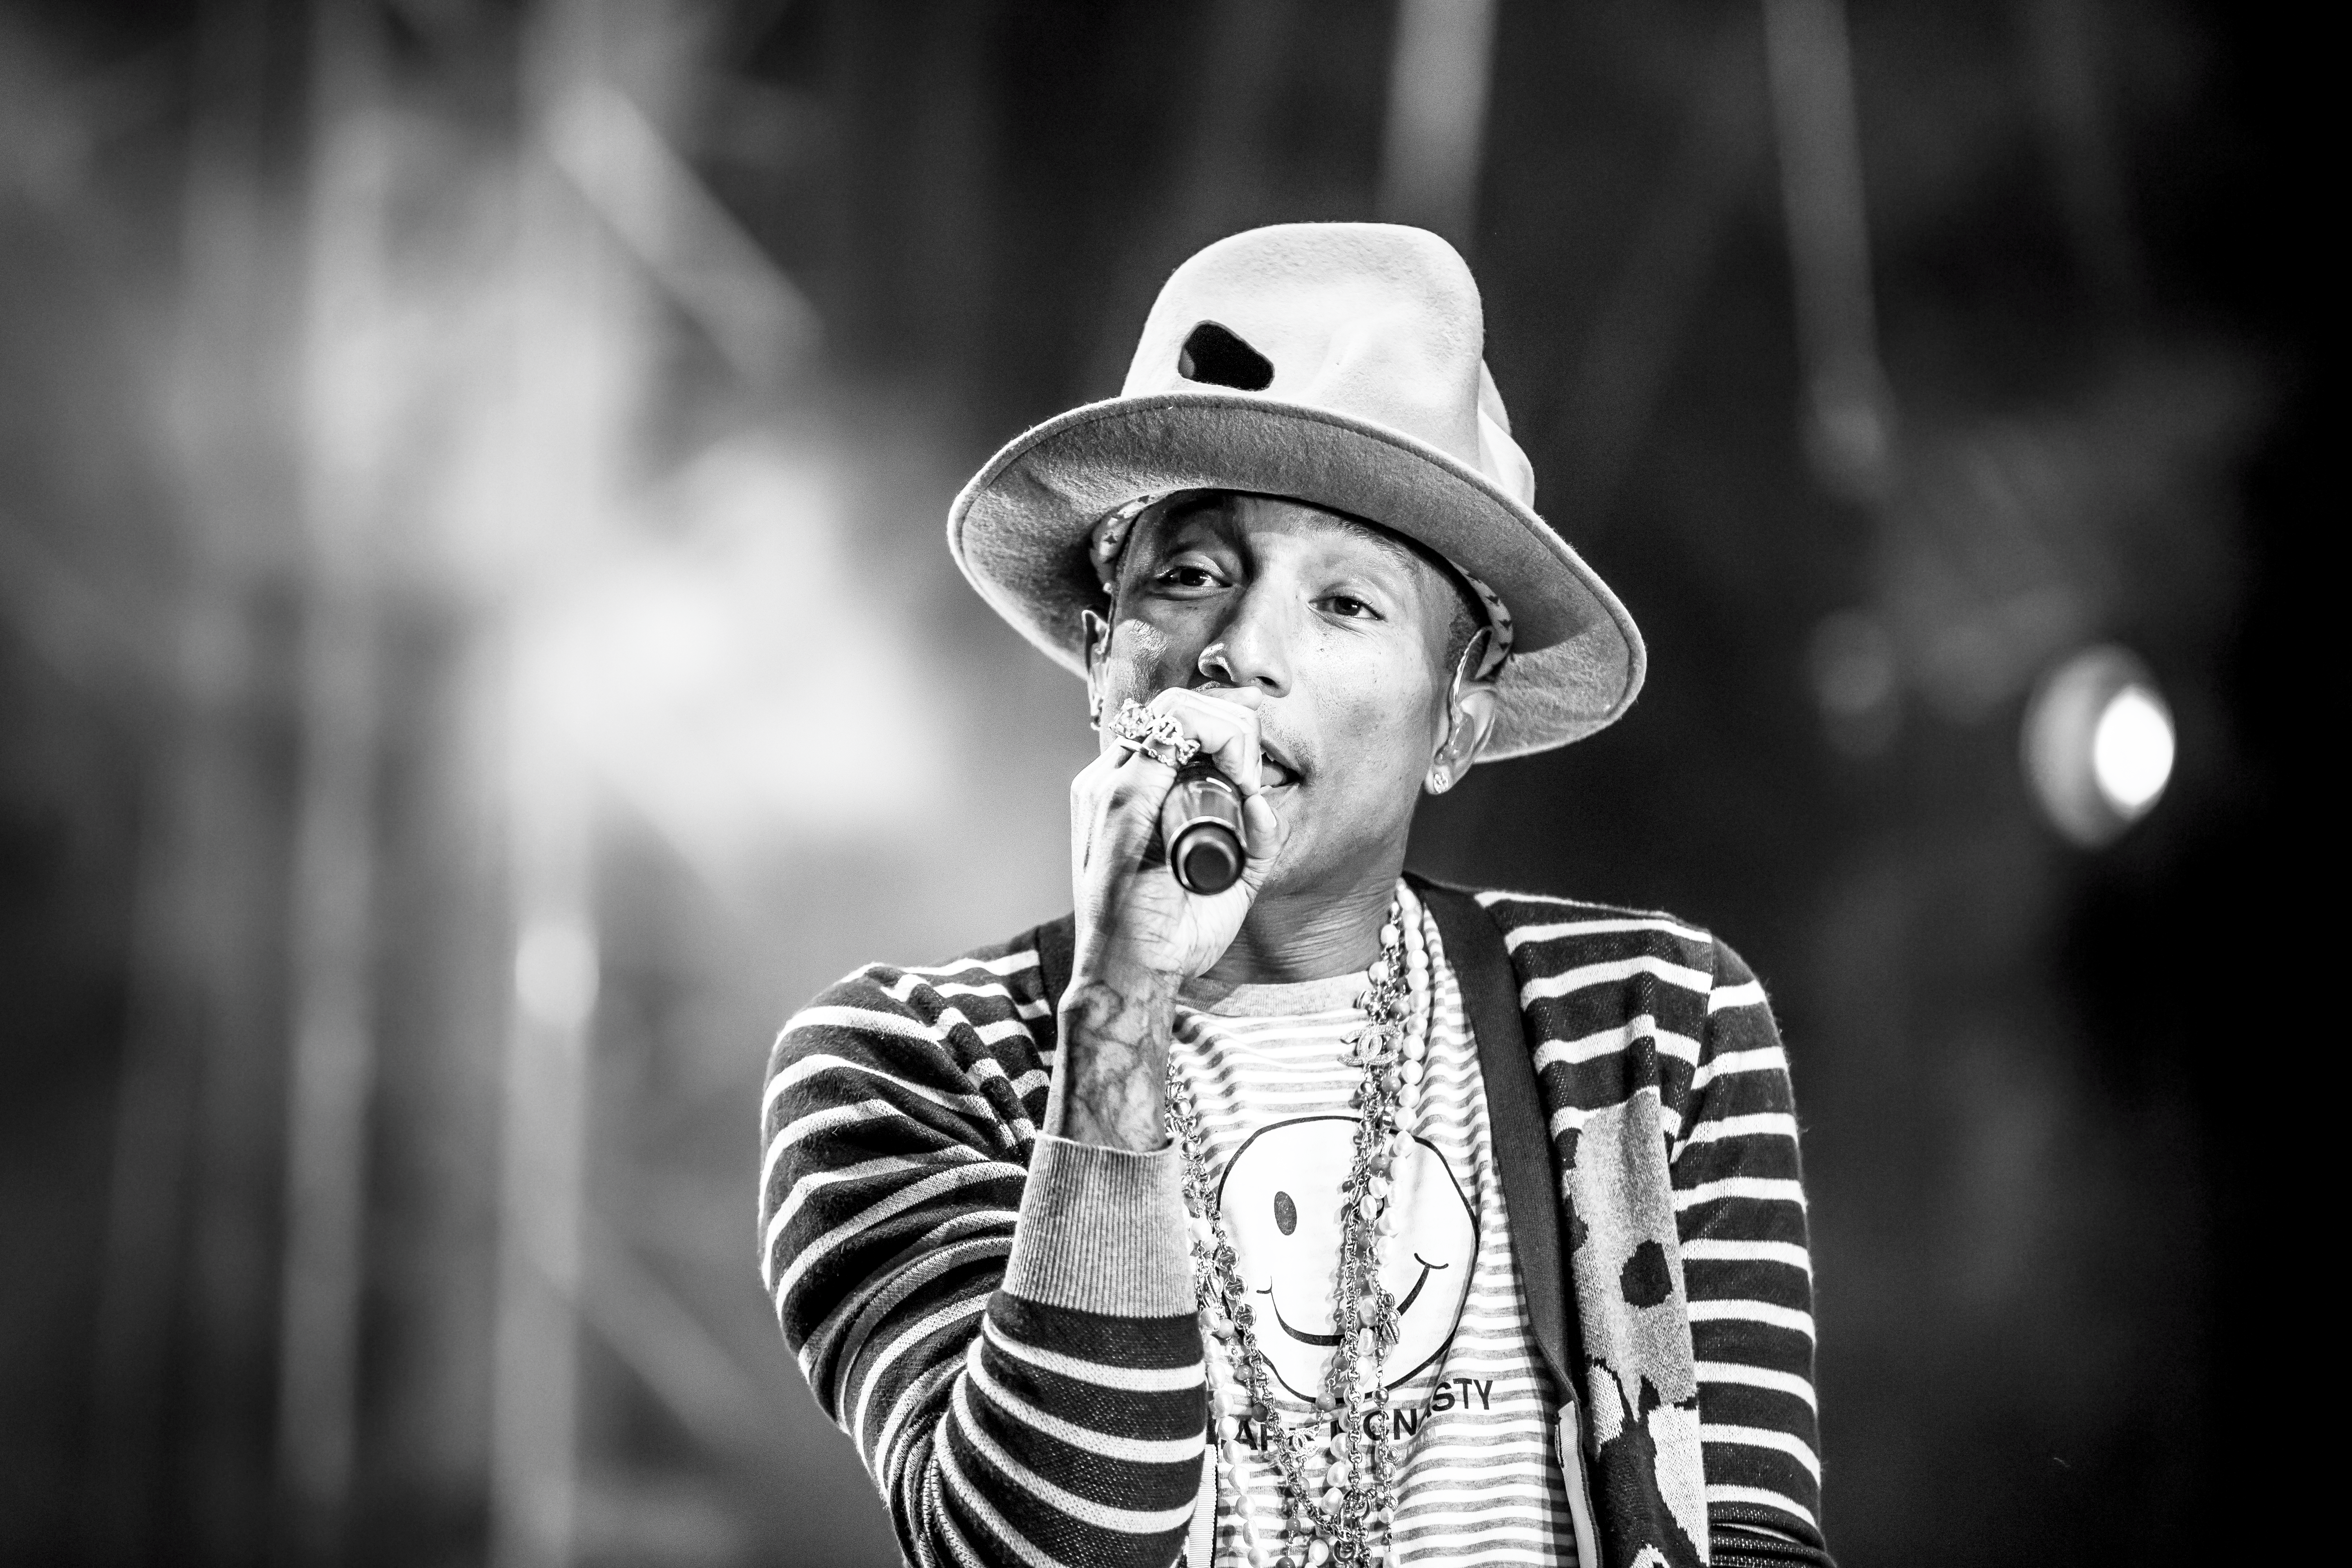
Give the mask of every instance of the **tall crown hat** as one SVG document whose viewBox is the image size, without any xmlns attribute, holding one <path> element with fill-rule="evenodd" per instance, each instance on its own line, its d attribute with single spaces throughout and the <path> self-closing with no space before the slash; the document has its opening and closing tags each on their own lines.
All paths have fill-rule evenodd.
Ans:
<svg viewBox="0 0 2352 1568">
<path fill-rule="evenodd" d="M 1465 262 L 1442 237 L 1413 227 L 1370 224 L 1297 224 L 1254 229 L 1214 243 L 1178 268 L 1158 295 L 1118 397 L 1084 405 L 1030 429 L 998 451 L 955 499 L 947 523 L 949 549 L 977 592 L 1032 643 L 1073 671 L 1084 673 L 1084 611 L 1107 609 L 1089 541 L 1103 520 L 1146 499 L 1210 488 L 1286 498 L 1375 523 L 1420 542 L 1498 596 L 1507 612 L 1514 651 L 1497 675 L 1497 717 L 1487 757 L 1523 755 L 1582 739 L 1618 719 L 1643 682 L 1646 652 L 1632 616 L 1594 571 L 1533 510 L 1533 475 L 1484 362 L 1481 300 Z"/>
</svg>

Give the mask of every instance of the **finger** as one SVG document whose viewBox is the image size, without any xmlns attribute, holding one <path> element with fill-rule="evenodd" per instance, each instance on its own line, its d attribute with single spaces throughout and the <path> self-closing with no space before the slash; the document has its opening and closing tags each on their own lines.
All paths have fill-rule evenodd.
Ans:
<svg viewBox="0 0 2352 1568">
<path fill-rule="evenodd" d="M 1070 861 L 1074 881 L 1083 875 L 1091 859 L 1091 849 L 1099 816 L 1099 798 L 1102 788 L 1100 758 L 1073 776 L 1070 790 Z"/>
<path fill-rule="evenodd" d="M 1102 802 L 1118 763 L 1124 760 L 1124 753 L 1108 752 L 1094 758 L 1072 777 L 1070 795 L 1074 867 L 1085 865 L 1085 848 L 1091 839 L 1101 816 Z"/>
<path fill-rule="evenodd" d="M 1177 776 L 1175 768 L 1139 752 L 1123 757 L 1106 774 L 1096 811 L 1095 853 L 1110 855 L 1121 865 L 1131 866 L 1141 862 L 1152 847 L 1159 831 L 1159 818 Z"/>
<path fill-rule="evenodd" d="M 1257 702 L 1261 695 L 1253 689 L 1216 689 L 1213 690 L 1171 688 L 1156 695 L 1150 706 L 1174 718 L 1188 736 L 1199 742 L 1203 754 L 1248 799 L 1264 788 Z"/>
<path fill-rule="evenodd" d="M 1243 805 L 1244 837 L 1247 860 L 1253 865 L 1269 863 L 1276 856 L 1286 838 L 1287 827 L 1269 797 L 1262 793 L 1245 797 Z"/>
<path fill-rule="evenodd" d="M 1072 777 L 1072 795 L 1074 807 L 1081 803 L 1090 809 L 1108 788 L 1118 768 L 1129 755 L 1121 750 L 1104 752 L 1092 759 Z"/>
<path fill-rule="evenodd" d="M 1254 686 L 1235 686 L 1212 681 L 1194 687 L 1168 689 L 1184 691 L 1193 696 L 1209 698 L 1231 706 L 1242 707 L 1256 712 L 1265 701 L 1265 691 Z"/>
<path fill-rule="evenodd" d="M 1136 753 L 1111 750 L 1092 760 L 1073 777 L 1071 788 L 1071 863 L 1074 879 L 1081 878 L 1105 858 L 1133 864 L 1142 852 L 1136 841 L 1139 835 L 1148 848 L 1149 828 L 1174 780 L 1174 770 Z"/>
</svg>

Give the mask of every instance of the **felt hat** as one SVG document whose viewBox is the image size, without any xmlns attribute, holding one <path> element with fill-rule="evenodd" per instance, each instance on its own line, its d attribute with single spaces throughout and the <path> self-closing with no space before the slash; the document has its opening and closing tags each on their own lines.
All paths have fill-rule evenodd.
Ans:
<svg viewBox="0 0 2352 1568">
<path fill-rule="evenodd" d="M 946 525 L 950 552 L 981 595 L 1038 647 L 1069 668 L 1084 673 L 1083 611 L 1105 607 L 1088 540 L 1102 519 L 1144 498 L 1209 488 L 1288 498 L 1375 523 L 1419 541 L 1494 591 L 1508 610 L 1516 647 L 1498 675 L 1497 722 L 1486 754 L 1500 758 L 1546 750 L 1594 733 L 1628 709 L 1643 682 L 1646 652 L 1633 620 L 1607 585 L 1533 509 L 1533 475 L 1484 363 L 1480 296 L 1465 261 L 1442 237 L 1413 227 L 1371 224 L 1296 224 L 1251 230 L 1214 243 L 1179 267 L 1158 295 L 1119 396 L 1079 407 L 1026 431 L 998 452 L 956 497 Z"/>
</svg>

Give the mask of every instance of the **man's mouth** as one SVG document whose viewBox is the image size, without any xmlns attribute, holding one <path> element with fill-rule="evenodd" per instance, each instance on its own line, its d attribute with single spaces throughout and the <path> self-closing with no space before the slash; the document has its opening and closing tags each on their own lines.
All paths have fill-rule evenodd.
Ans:
<svg viewBox="0 0 2352 1568">
<path fill-rule="evenodd" d="M 1295 768 L 1271 752 L 1261 749 L 1262 781 L 1265 788 L 1270 790 L 1298 784 L 1301 776 Z"/>
</svg>

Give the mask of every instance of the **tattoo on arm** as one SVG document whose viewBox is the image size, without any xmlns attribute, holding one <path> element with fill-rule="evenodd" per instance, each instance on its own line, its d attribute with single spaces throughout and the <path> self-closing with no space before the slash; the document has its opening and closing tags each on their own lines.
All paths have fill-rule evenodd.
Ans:
<svg viewBox="0 0 2352 1568">
<path fill-rule="evenodd" d="M 1164 1146 L 1164 1079 L 1177 983 L 1173 975 L 1149 974 L 1115 982 L 1085 978 L 1075 980 L 1060 1003 L 1060 1047 L 1047 1108 L 1045 1131 L 1077 1142 L 1146 1152 Z"/>
</svg>

